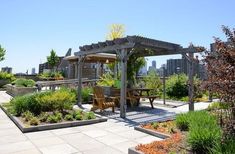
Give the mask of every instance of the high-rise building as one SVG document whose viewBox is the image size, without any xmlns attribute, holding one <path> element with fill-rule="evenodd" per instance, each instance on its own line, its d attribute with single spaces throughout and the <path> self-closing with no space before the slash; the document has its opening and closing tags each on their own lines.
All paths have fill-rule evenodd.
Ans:
<svg viewBox="0 0 235 154">
<path fill-rule="evenodd" d="M 1 71 L 3 72 L 12 73 L 12 67 L 2 67 Z"/>
<path fill-rule="evenodd" d="M 36 73 L 36 69 L 34 68 L 32 68 L 31 73 L 33 75 L 37 74 Z"/>
</svg>

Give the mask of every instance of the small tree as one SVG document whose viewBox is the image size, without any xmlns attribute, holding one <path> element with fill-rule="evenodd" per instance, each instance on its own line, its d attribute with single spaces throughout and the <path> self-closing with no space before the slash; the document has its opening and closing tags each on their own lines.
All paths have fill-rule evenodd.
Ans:
<svg viewBox="0 0 235 154">
<path fill-rule="evenodd" d="M 59 61 L 59 58 L 54 50 L 52 49 L 50 53 L 50 56 L 47 57 L 48 64 L 50 65 L 54 73 L 55 68 L 57 65 Z"/>
<path fill-rule="evenodd" d="M 2 61 L 5 59 L 4 55 L 5 57 L 6 50 L 5 49 L 1 47 L 1 44 L 0 46 L 0 61 Z"/>
<path fill-rule="evenodd" d="M 125 26 L 122 24 L 112 24 L 110 27 L 109 33 L 107 35 L 106 39 L 109 40 L 113 40 L 115 39 L 124 37 L 125 33 Z"/>
<path fill-rule="evenodd" d="M 147 88 L 154 89 L 150 92 L 154 95 L 160 95 L 162 83 L 160 78 L 154 70 L 152 70 L 147 74 L 149 75 L 145 76 L 143 80 L 144 80 L 145 86 Z"/>
<path fill-rule="evenodd" d="M 234 108 L 235 106 L 235 29 L 231 30 L 228 27 L 222 26 L 223 31 L 228 39 L 229 40 L 228 42 L 224 42 L 219 39 L 220 38 L 215 38 L 215 51 L 211 52 L 207 52 L 205 58 L 205 64 L 207 68 L 207 72 L 208 80 L 204 82 L 204 86 L 210 91 L 219 94 L 221 101 L 226 102 L 224 103 L 229 103 L 232 108 Z M 233 118 L 235 121 L 235 112 L 233 109 Z"/>
</svg>

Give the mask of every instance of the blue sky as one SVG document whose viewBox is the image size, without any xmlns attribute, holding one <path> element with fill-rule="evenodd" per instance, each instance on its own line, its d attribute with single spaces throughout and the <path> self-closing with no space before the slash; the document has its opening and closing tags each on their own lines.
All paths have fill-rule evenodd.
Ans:
<svg viewBox="0 0 235 154">
<path fill-rule="evenodd" d="M 26 72 L 28 68 L 30 73 L 33 66 L 38 70 L 38 64 L 46 61 L 46 57 L 52 48 L 56 51 L 58 55 L 64 55 L 69 48 L 72 48 L 74 52 L 79 50 L 79 46 L 105 40 L 109 25 L 115 23 L 125 24 L 126 30 L 126 35 L 139 35 L 165 41 L 176 43 L 186 47 L 192 42 L 196 45 L 201 45 L 209 48 L 209 44 L 213 41 L 213 36 L 219 37 L 225 39 L 221 29 L 221 25 L 226 25 L 232 28 L 235 27 L 235 19 L 234 12 L 235 0 L 180 0 L 175 1 L 171 0 L 120 0 L 116 1 L 112 0 L 43 0 L 34 1 L 30 0 L 0 0 L 0 44 L 7 50 L 6 59 L 0 63 L 0 67 L 7 66 L 13 67 L 13 72 Z M 153 60 L 157 60 L 157 68 L 168 59 L 181 57 L 179 56 L 161 57 L 148 58 L 148 64 Z"/>
</svg>

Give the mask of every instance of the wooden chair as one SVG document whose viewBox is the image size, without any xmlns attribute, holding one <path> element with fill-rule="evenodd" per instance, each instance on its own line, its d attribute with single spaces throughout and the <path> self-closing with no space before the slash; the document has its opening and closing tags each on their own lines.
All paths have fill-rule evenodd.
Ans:
<svg viewBox="0 0 235 154">
<path fill-rule="evenodd" d="M 100 109 L 101 112 L 105 110 L 104 109 L 112 107 L 110 108 L 112 108 L 112 112 L 114 112 L 115 104 L 115 99 L 117 98 L 113 97 L 107 97 L 105 98 L 103 89 L 104 88 L 100 87 L 97 86 L 93 88 L 93 94 L 94 92 L 93 99 L 93 107 L 90 109 L 93 111 L 99 109 Z"/>
</svg>

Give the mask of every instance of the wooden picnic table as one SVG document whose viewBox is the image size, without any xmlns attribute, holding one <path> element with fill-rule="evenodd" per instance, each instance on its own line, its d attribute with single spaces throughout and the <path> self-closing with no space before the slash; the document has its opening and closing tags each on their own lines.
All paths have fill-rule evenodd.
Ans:
<svg viewBox="0 0 235 154">
<path fill-rule="evenodd" d="M 147 88 L 132 88 L 127 90 L 132 93 L 137 100 L 138 105 L 140 101 L 140 98 L 148 98 L 150 102 L 152 109 L 154 108 L 153 103 L 153 101 L 159 96 L 154 95 L 150 95 L 149 92 L 150 91 L 155 89 Z M 146 92 L 147 95 L 143 95 L 143 92 Z"/>
</svg>

